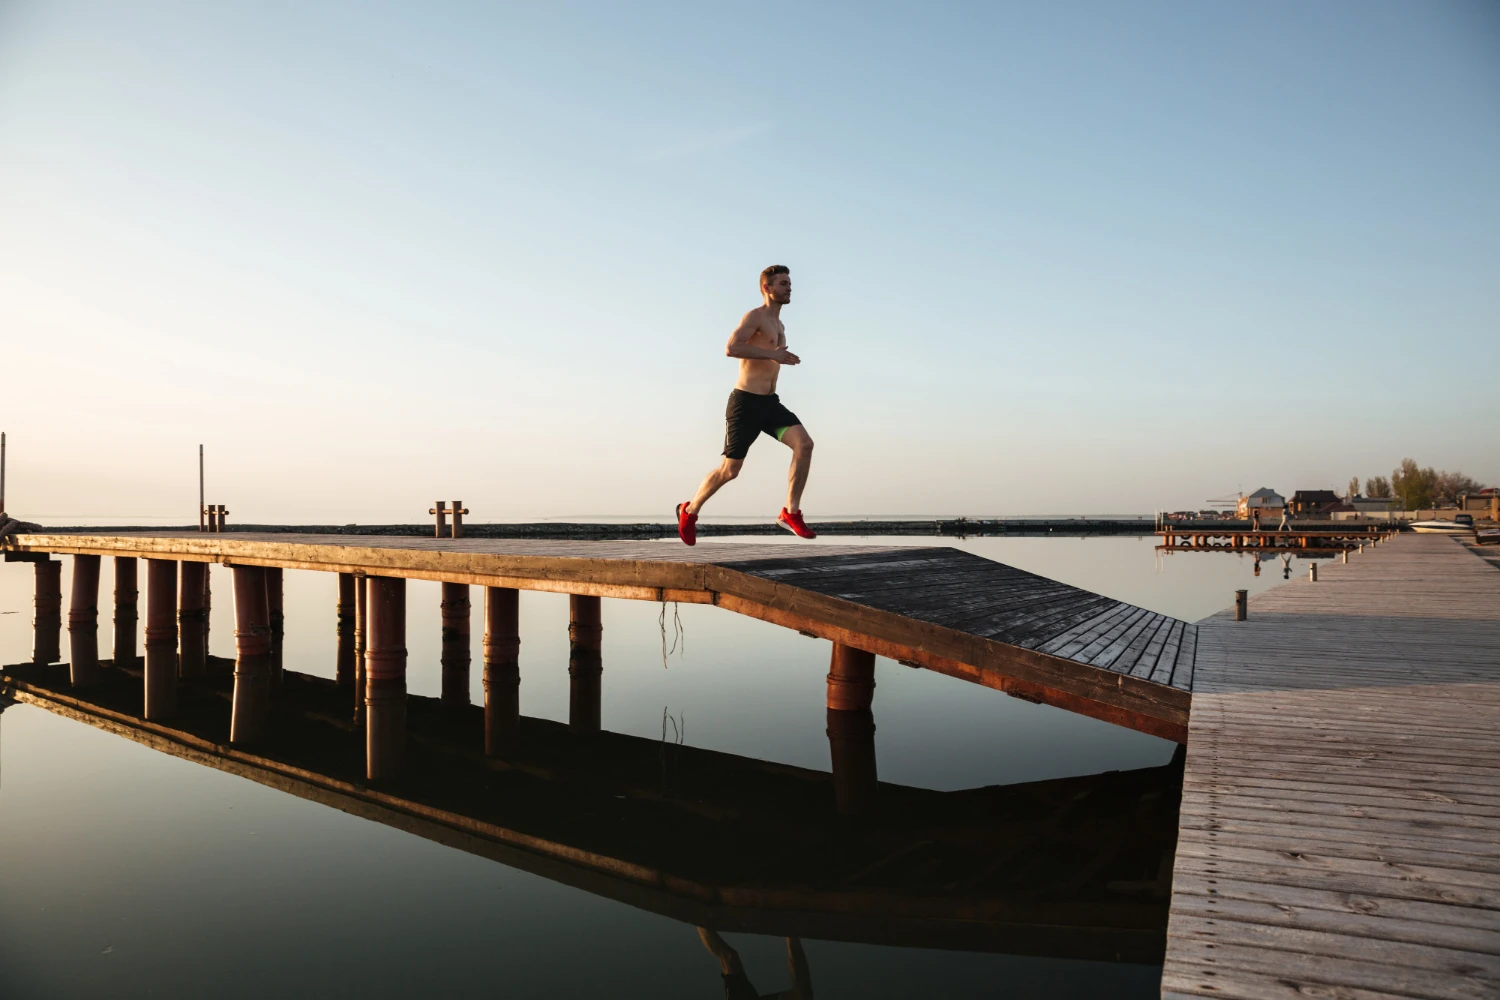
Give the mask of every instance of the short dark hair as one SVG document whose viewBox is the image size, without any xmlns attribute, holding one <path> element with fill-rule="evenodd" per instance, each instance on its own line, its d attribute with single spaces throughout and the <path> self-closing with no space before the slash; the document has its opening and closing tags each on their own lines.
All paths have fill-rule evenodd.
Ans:
<svg viewBox="0 0 1500 1000">
<path fill-rule="evenodd" d="M 760 287 L 763 292 L 776 277 L 782 274 L 789 274 L 789 268 L 785 265 L 776 264 L 767 267 L 761 272 L 760 279 Z"/>
</svg>

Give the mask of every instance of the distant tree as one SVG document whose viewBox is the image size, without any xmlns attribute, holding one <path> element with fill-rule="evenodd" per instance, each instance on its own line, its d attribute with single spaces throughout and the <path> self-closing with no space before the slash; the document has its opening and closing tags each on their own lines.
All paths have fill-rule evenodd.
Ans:
<svg viewBox="0 0 1500 1000">
<path fill-rule="evenodd" d="M 1382 476 L 1366 479 L 1365 488 L 1365 496 L 1372 498 L 1387 499 L 1393 496 L 1391 482 Z"/>
<path fill-rule="evenodd" d="M 1431 467 L 1421 468 L 1411 458 L 1405 458 L 1391 476 L 1391 485 L 1394 495 L 1402 501 L 1406 510 L 1413 511 L 1429 507 L 1434 502 L 1438 473 Z"/>
<path fill-rule="evenodd" d="M 1351 478 L 1348 484 L 1347 498 L 1351 498 L 1355 496 L 1359 493 L 1359 478 L 1356 476 Z"/>
<path fill-rule="evenodd" d="M 1443 472 L 1438 473 L 1434 486 L 1434 497 L 1439 500 L 1453 503 L 1457 503 L 1459 495 L 1476 493 L 1483 488 L 1482 484 L 1460 472 Z"/>
</svg>

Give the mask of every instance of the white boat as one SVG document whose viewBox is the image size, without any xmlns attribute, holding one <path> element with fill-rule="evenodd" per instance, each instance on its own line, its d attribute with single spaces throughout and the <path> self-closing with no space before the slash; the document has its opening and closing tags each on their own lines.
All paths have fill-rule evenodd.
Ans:
<svg viewBox="0 0 1500 1000">
<path fill-rule="evenodd" d="M 1409 526 L 1413 531 L 1423 533 L 1464 534 L 1473 534 L 1476 530 L 1472 521 L 1472 517 L 1467 517 L 1466 521 L 1452 520 L 1432 520 L 1413 522 Z"/>
</svg>

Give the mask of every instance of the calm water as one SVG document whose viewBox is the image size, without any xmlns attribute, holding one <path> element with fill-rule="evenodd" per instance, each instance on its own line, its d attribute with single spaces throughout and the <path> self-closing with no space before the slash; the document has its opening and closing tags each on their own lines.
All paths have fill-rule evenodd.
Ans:
<svg viewBox="0 0 1500 1000">
<path fill-rule="evenodd" d="M 0 992 L 5 996 L 365 995 L 714 997 L 724 993 L 718 963 L 701 945 L 694 927 L 171 756 L 28 705 L 11 705 L 0 721 Z M 830 765 L 823 696 L 829 644 L 711 607 L 680 607 L 685 641 L 663 666 L 659 605 L 606 600 L 602 725 L 613 732 L 658 740 L 664 712 L 681 721 L 685 744 L 823 771 Z M 880 779 L 940 791 L 1159 766 L 1171 758 L 1173 744 L 880 659 L 875 704 Z M 1158 995 L 1159 967 L 806 940 L 804 945 L 817 997 L 995 996 L 1048 998 Z M 1253 578 L 1249 557 L 1182 553 L 1159 560 L 1149 537 L 951 540 L 969 551 L 1191 621 L 1230 604 L 1234 588 L 1265 589 L 1283 580 L 1277 561 Z M 525 716 L 567 721 L 567 598 L 522 594 L 522 711 Z M 286 572 L 286 669 L 332 678 L 336 576 Z M 439 694 L 439 587 L 414 581 L 409 587 L 409 690 L 417 696 Z M 30 660 L 32 572 L 27 564 L 0 564 L 0 663 Z M 726 934 L 762 994 L 790 988 L 784 942 L 780 938 Z M 212 653 L 233 656 L 229 577 L 215 567 Z M 480 617 L 476 599 L 471 697 L 480 704 Z M 100 638 L 107 650 L 111 566 L 104 560 Z M 900 538 L 881 543 L 925 545 L 932 539 Z"/>
</svg>

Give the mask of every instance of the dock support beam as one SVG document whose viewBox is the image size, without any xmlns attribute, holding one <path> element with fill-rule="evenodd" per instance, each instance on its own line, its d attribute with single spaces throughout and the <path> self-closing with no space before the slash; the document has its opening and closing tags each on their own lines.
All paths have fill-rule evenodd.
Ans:
<svg viewBox="0 0 1500 1000">
<path fill-rule="evenodd" d="M 368 604 L 368 577 L 363 574 L 355 574 L 355 673 L 354 724 L 356 728 L 364 726 L 366 668 L 365 661 L 369 631 Z"/>
<path fill-rule="evenodd" d="M 230 742 L 241 745 L 253 744 L 263 737 L 268 712 L 270 659 L 270 628 L 265 569 L 252 566 L 234 566 L 232 570 L 235 619 L 236 658 L 234 672 Z"/>
<path fill-rule="evenodd" d="M 405 645 L 406 603 L 406 579 L 374 577 L 369 582 L 366 666 L 366 730 L 367 778 L 374 780 L 392 777 L 399 771 L 405 743 L 406 713 L 405 705 L 407 652 Z"/>
<path fill-rule="evenodd" d="M 266 567 L 265 573 L 268 613 L 268 622 L 270 629 L 270 647 L 269 692 L 278 695 L 282 689 L 284 668 L 284 570 L 279 567 Z"/>
<path fill-rule="evenodd" d="M 483 669 L 485 753 L 490 756 L 500 756 L 515 749 L 519 743 L 519 644 L 518 590 L 510 588 L 486 587 L 484 599 Z"/>
<path fill-rule="evenodd" d="M 98 680 L 99 673 L 98 614 L 98 600 L 100 569 L 100 557 L 96 555 L 74 555 L 74 561 L 68 620 L 70 655 L 70 681 L 73 687 L 87 686 Z"/>
<path fill-rule="evenodd" d="M 178 640 L 177 619 L 177 588 L 178 566 L 176 560 L 148 559 L 146 563 L 147 579 L 146 607 L 144 688 L 145 717 L 149 720 L 168 719 L 177 707 Z"/>
<path fill-rule="evenodd" d="M 336 607 L 336 662 L 335 671 L 336 683 L 341 687 L 350 687 L 355 683 L 356 603 L 355 593 L 356 577 L 354 573 L 340 573 L 338 579 L 338 601 Z"/>
<path fill-rule="evenodd" d="M 470 705 L 469 687 L 471 658 L 471 642 L 470 635 L 471 605 L 468 584 L 441 583 L 441 702 L 449 708 L 461 708 Z"/>
<path fill-rule="evenodd" d="M 33 661 L 40 664 L 54 663 L 60 659 L 61 635 L 61 561 L 48 559 L 34 564 L 35 583 L 34 602 L 34 640 Z"/>
<path fill-rule="evenodd" d="M 208 571 L 208 563 L 183 561 L 181 565 L 178 618 L 180 635 L 179 675 L 183 678 L 196 678 L 205 675 L 207 667 L 207 609 L 205 605 L 206 578 Z"/>
<path fill-rule="evenodd" d="M 873 803 L 878 781 L 875 750 L 875 725 L 871 708 L 874 690 L 874 654 L 834 642 L 827 682 L 827 729 L 837 810 L 848 815 L 863 812 Z"/>
<path fill-rule="evenodd" d="M 599 732 L 601 725 L 602 673 L 602 631 L 601 600 L 598 596 L 569 595 L 570 609 L 570 654 L 569 663 L 570 685 L 569 724 L 573 731 L 583 733 Z"/>
<path fill-rule="evenodd" d="M 113 664 L 119 668 L 134 668 L 138 657 L 137 644 L 139 622 L 138 605 L 138 560 L 133 557 L 114 557 Z"/>
</svg>

